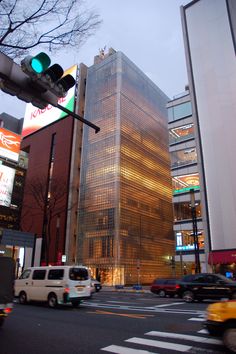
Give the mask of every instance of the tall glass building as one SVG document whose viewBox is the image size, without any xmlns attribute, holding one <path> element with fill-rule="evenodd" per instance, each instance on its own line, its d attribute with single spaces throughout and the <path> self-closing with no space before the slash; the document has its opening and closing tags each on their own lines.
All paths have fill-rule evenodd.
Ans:
<svg viewBox="0 0 236 354">
<path fill-rule="evenodd" d="M 77 261 L 90 267 L 94 276 L 100 276 L 103 283 L 109 285 L 143 283 L 149 283 L 156 277 L 172 276 L 172 269 L 169 261 L 174 252 L 173 218 L 172 205 L 172 193 L 168 147 L 168 133 L 166 103 L 169 99 L 158 87 L 121 52 L 112 51 L 107 55 L 98 57 L 96 63 L 88 69 L 86 84 L 85 107 L 85 118 L 101 128 L 100 132 L 96 134 L 89 126 L 84 126 L 83 134 L 78 223 Z"/>
</svg>

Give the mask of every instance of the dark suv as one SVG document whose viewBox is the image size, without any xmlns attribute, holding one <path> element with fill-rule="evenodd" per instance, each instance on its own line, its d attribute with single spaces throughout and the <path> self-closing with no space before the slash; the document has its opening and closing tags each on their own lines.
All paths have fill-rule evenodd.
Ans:
<svg viewBox="0 0 236 354">
<path fill-rule="evenodd" d="M 152 284 L 150 288 L 150 291 L 155 294 L 157 294 L 161 297 L 165 297 L 166 295 L 173 296 L 177 294 L 178 285 L 178 281 L 175 279 L 155 279 Z"/>
<path fill-rule="evenodd" d="M 236 281 L 233 281 L 220 274 L 204 273 L 189 275 L 184 276 L 179 282 L 178 295 L 183 298 L 187 302 L 192 302 L 196 300 L 200 301 L 206 299 L 219 299 L 223 298 L 236 299 Z"/>
</svg>

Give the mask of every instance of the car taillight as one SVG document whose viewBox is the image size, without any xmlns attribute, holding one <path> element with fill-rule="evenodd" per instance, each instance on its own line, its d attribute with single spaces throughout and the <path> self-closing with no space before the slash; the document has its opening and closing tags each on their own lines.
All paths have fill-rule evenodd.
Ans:
<svg viewBox="0 0 236 354">
<path fill-rule="evenodd" d="M 10 308 L 5 308 L 4 311 L 4 313 L 8 314 L 12 312 L 12 308 L 8 307 Z"/>
<path fill-rule="evenodd" d="M 180 285 L 177 284 L 175 287 L 176 289 L 180 289 Z"/>
</svg>

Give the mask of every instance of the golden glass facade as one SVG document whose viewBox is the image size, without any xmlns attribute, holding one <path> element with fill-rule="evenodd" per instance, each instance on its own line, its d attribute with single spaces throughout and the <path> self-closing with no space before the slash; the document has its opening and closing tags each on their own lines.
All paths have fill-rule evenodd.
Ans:
<svg viewBox="0 0 236 354">
<path fill-rule="evenodd" d="M 167 257 L 174 254 L 173 216 L 172 209 L 172 194 L 168 145 L 168 132 L 165 106 L 168 99 L 124 54 L 119 52 L 112 55 L 88 69 L 85 103 L 85 118 L 102 128 L 96 135 L 90 127 L 84 126 L 82 153 L 80 195 L 79 208 L 78 261 L 90 267 L 94 276 L 100 274 L 102 283 L 109 285 L 142 283 L 147 284 L 152 282 L 155 277 L 171 276 L 171 268 L 167 263 Z"/>
</svg>

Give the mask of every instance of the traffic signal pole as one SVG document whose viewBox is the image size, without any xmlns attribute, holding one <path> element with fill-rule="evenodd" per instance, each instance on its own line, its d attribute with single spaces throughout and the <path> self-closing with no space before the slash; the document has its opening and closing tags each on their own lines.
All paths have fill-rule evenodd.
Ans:
<svg viewBox="0 0 236 354">
<path fill-rule="evenodd" d="M 54 106 L 61 110 L 70 115 L 76 119 L 79 120 L 85 124 L 89 126 L 95 130 L 95 133 L 98 133 L 100 131 L 100 127 L 99 127 L 85 119 L 71 111 L 64 107 L 58 104 Z"/>
</svg>

